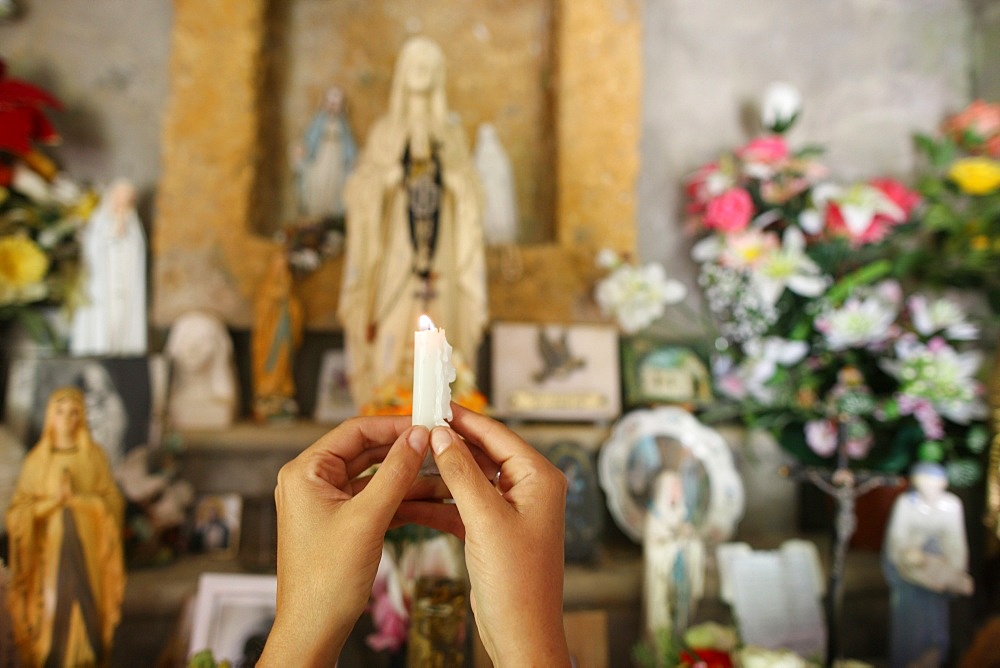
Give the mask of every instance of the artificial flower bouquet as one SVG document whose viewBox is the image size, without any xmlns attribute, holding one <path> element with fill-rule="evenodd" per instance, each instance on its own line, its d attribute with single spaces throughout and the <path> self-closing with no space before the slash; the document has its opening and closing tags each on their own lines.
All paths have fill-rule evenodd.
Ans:
<svg viewBox="0 0 1000 668">
<path fill-rule="evenodd" d="M 77 232 L 86 223 L 97 201 L 97 194 L 74 183 L 35 145 L 56 143 L 58 135 L 46 117 L 45 109 L 59 108 L 59 101 L 32 84 L 6 76 L 5 64 L 0 59 L 0 319 L 19 319 L 33 339 L 52 342 L 48 324 L 36 308 L 43 304 L 72 307 L 78 299 L 78 283 L 80 275 L 80 251 Z"/>
<path fill-rule="evenodd" d="M 696 170 L 686 184 L 687 227 L 698 239 L 692 248 L 706 305 L 718 327 L 713 372 L 717 393 L 750 426 L 768 429 L 801 464 L 903 472 L 916 458 L 947 462 L 954 484 L 971 484 L 981 473 L 976 458 L 985 446 L 983 387 L 976 377 L 983 359 L 976 347 L 978 331 L 958 302 L 944 295 L 915 290 L 897 275 L 895 235 L 923 206 L 921 197 L 896 180 L 886 178 L 843 184 L 833 180 L 815 148 L 794 149 L 783 134 L 799 115 L 794 90 L 779 86 L 765 97 L 764 134 Z"/>
<path fill-rule="evenodd" d="M 993 315 L 1000 318 L 1000 104 L 976 100 L 960 112 L 946 117 L 937 135 L 917 134 L 914 139 L 924 161 L 915 186 L 924 200 L 922 214 L 912 228 L 916 238 L 909 253 L 903 258 L 914 272 L 928 282 L 972 289 L 983 294 Z"/>
</svg>

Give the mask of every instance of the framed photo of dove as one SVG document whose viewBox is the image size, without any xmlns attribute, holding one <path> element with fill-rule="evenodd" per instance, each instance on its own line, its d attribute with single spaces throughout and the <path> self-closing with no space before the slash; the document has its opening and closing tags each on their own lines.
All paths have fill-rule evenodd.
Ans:
<svg viewBox="0 0 1000 668">
<path fill-rule="evenodd" d="M 617 418 L 621 409 L 621 389 L 618 332 L 612 325 L 574 324 L 570 325 L 504 322 L 496 322 L 491 329 L 491 346 L 492 408 L 497 417 L 509 419 L 589 422 L 605 422 Z"/>
</svg>

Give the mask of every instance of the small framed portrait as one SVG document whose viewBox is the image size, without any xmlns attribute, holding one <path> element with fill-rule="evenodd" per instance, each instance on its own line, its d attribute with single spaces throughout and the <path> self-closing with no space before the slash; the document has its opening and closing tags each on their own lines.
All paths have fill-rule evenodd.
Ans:
<svg viewBox="0 0 1000 668">
<path fill-rule="evenodd" d="M 621 405 L 620 372 L 617 329 L 609 325 L 566 325 L 500 322 L 492 326 L 492 401 L 494 413 L 503 418 L 534 420 L 555 420 L 589 422 L 611 421 L 619 415 Z"/>
<path fill-rule="evenodd" d="M 211 651 L 217 666 L 225 661 L 234 666 L 251 666 L 256 664 L 273 623 L 276 606 L 276 577 L 272 575 L 204 573 L 200 576 L 194 604 L 188 658 L 205 651 Z"/>
<path fill-rule="evenodd" d="M 242 497 L 236 493 L 202 495 L 195 504 L 191 539 L 192 551 L 225 558 L 234 556 L 238 553 L 242 512 Z"/>
<path fill-rule="evenodd" d="M 352 399 L 348 382 L 346 353 L 342 350 L 326 350 L 323 355 L 317 386 L 314 420 L 322 424 L 335 424 L 345 420 L 357 414 Z"/>
<path fill-rule="evenodd" d="M 674 483 L 677 516 L 705 539 L 717 542 L 731 536 L 743 515 L 745 504 L 743 482 L 736 469 L 733 454 L 727 442 L 719 432 L 702 423 L 691 413 L 677 406 L 663 406 L 650 409 L 632 410 L 616 422 L 609 438 L 600 451 L 598 459 L 598 478 L 605 493 L 611 516 L 624 533 L 637 543 L 642 543 L 647 519 L 658 500 L 658 491 L 664 491 L 663 480 Z"/>
<path fill-rule="evenodd" d="M 623 338 L 621 346 L 622 354 L 623 402 L 626 410 L 657 405 L 679 405 L 693 411 L 712 403 L 713 397 L 708 360 L 707 348 L 696 344 L 667 341 L 648 335 L 636 335 Z"/>
<path fill-rule="evenodd" d="M 604 524 L 604 505 L 597 477 L 595 463 L 590 451 L 581 444 L 571 440 L 561 440 L 542 450 L 546 457 L 567 477 L 567 488 L 565 518 L 565 559 L 571 562 L 591 562 L 597 557 L 597 547 Z"/>
<path fill-rule="evenodd" d="M 113 467 L 119 465 L 128 451 L 140 445 L 156 448 L 160 443 L 168 377 L 166 359 L 159 355 L 126 357 L 76 357 L 22 358 L 13 360 L 8 374 L 5 413 L 5 421 L 15 436 L 29 449 L 40 437 L 47 400 L 53 391 L 64 386 L 78 387 L 85 395 L 87 419 L 94 441 L 104 449 Z"/>
</svg>

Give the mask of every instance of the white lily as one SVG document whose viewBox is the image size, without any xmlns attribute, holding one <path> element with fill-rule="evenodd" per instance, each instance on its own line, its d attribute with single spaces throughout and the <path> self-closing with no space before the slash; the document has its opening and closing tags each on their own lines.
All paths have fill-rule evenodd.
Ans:
<svg viewBox="0 0 1000 668">
<path fill-rule="evenodd" d="M 823 334 L 829 349 L 835 351 L 856 347 L 864 347 L 885 342 L 892 334 L 898 311 L 898 303 L 877 292 L 860 297 L 853 297 L 847 300 L 841 308 L 830 310 L 816 318 L 816 327 Z"/>
<path fill-rule="evenodd" d="M 950 340 L 976 340 L 979 335 L 979 328 L 973 323 L 966 320 L 966 314 L 960 305 L 953 300 L 945 298 L 934 299 L 931 303 L 925 295 L 918 294 L 911 297 L 908 301 L 909 310 L 913 319 L 914 328 L 923 336 L 929 336 L 942 331 Z"/>
<path fill-rule="evenodd" d="M 774 306 L 786 288 L 795 293 L 807 297 L 816 297 L 822 294 L 830 283 L 830 279 L 822 273 L 821 269 L 805 252 L 806 242 L 802 231 L 796 227 L 788 227 L 784 233 L 781 247 L 765 255 L 754 275 L 755 285 L 766 302 Z"/>
<path fill-rule="evenodd" d="M 984 358 L 980 351 L 958 352 L 939 337 L 926 344 L 911 338 L 904 338 L 895 343 L 896 360 L 882 360 L 881 367 L 901 382 L 900 393 L 909 397 L 926 400 L 940 415 L 960 424 L 967 424 L 971 421 L 985 417 L 987 413 L 987 408 L 981 397 L 981 385 L 976 378 Z"/>
<path fill-rule="evenodd" d="M 622 264 L 598 284 L 595 290 L 595 299 L 605 314 L 614 315 L 624 333 L 631 334 L 644 328 L 663 315 L 666 305 L 679 303 L 686 297 L 687 289 L 680 281 L 668 278 L 662 265 L 651 262 L 639 267 L 628 264 Z"/>
<path fill-rule="evenodd" d="M 839 207 L 846 226 L 852 236 L 859 236 L 867 230 L 877 215 L 884 215 L 893 220 L 902 220 L 905 216 L 904 211 L 879 189 L 867 184 L 858 183 L 846 189 L 841 189 L 839 195 L 833 198 Z"/>
</svg>

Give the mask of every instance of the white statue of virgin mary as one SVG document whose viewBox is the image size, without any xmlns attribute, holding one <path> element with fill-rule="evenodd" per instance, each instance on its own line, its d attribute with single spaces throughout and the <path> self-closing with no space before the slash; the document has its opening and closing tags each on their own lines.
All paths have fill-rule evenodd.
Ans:
<svg viewBox="0 0 1000 668">
<path fill-rule="evenodd" d="M 147 354 L 146 271 L 146 239 L 136 209 L 136 189 L 129 181 L 120 178 L 105 190 L 95 211 L 81 233 L 83 272 L 83 303 L 74 310 L 69 350 L 75 355 L 143 355 Z"/>
<path fill-rule="evenodd" d="M 449 116 L 445 96 L 445 60 L 439 45 L 424 36 L 408 39 L 396 63 L 387 113 L 376 121 L 346 186 L 346 261 L 338 314 L 345 331 L 349 381 L 355 406 L 369 406 L 382 388 L 405 387 L 412 383 L 413 335 L 420 315 L 427 314 L 437 327 L 443 327 L 459 359 L 474 361 L 487 319 L 486 280 L 482 216 L 483 204 L 482 187 L 472 160 L 462 126 Z"/>
</svg>

